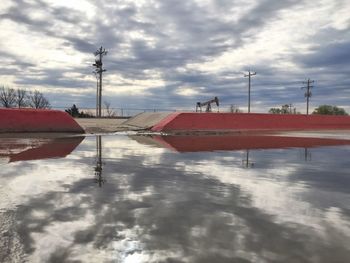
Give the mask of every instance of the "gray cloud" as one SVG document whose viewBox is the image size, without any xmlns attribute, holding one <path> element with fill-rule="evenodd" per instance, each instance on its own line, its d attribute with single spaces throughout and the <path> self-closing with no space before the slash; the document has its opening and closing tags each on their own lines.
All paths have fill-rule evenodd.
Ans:
<svg viewBox="0 0 350 263">
<path fill-rule="evenodd" d="M 68 89 L 66 90 L 81 88 L 85 88 L 90 86 L 90 82 L 79 79 L 71 78 L 64 77 L 64 73 L 75 71 L 72 69 L 61 70 L 55 69 L 57 70 L 50 69 L 46 69 L 41 71 L 37 71 L 33 70 L 31 75 L 19 75 L 15 83 L 21 85 L 26 85 L 30 84 L 36 86 L 42 86 L 47 87 L 45 86 L 62 87 Z"/>
<path fill-rule="evenodd" d="M 22 71 L 35 66 L 33 63 L 26 61 L 26 59 L 20 57 L 14 54 L 4 51 L 0 51 L 0 57 L 2 58 L 2 62 L 0 66 L 0 75 L 7 76 L 11 75 L 12 74 L 19 73 Z"/>
<path fill-rule="evenodd" d="M 350 60 L 350 40 L 349 42 L 333 43 L 323 46 L 314 49 L 312 54 L 299 57 L 299 60 L 307 67 L 317 67 L 321 68 L 328 67 L 336 67 L 335 69 L 339 68 L 346 67 Z"/>
<path fill-rule="evenodd" d="M 74 48 L 75 49 L 81 52 L 88 53 L 92 54 L 92 50 L 96 50 L 96 46 L 90 43 L 89 40 L 85 40 L 77 37 L 65 37 L 66 43 L 66 45 L 72 45 Z"/>
</svg>

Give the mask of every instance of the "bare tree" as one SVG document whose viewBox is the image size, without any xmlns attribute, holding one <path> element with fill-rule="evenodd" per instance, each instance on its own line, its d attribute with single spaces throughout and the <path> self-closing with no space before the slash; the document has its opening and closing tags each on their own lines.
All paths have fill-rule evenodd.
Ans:
<svg viewBox="0 0 350 263">
<path fill-rule="evenodd" d="M 46 99 L 42 93 L 36 90 L 36 91 L 29 93 L 28 100 L 29 98 L 29 106 L 33 108 L 40 109 L 47 109 L 51 108 L 49 101 Z"/>
<path fill-rule="evenodd" d="M 26 90 L 21 89 L 17 89 L 16 94 L 16 104 L 18 108 L 26 107 L 28 104 L 28 99 Z"/>
<path fill-rule="evenodd" d="M 15 106 L 16 100 L 16 92 L 14 89 L 10 88 L 5 88 L 4 86 L 0 88 L 0 103 L 1 103 L 3 107 L 7 108 L 11 108 L 11 107 Z"/>
<path fill-rule="evenodd" d="M 104 101 L 105 109 L 106 107 L 106 112 L 108 117 L 114 117 L 116 116 L 116 112 L 110 107 L 110 102 L 106 101 Z"/>
</svg>

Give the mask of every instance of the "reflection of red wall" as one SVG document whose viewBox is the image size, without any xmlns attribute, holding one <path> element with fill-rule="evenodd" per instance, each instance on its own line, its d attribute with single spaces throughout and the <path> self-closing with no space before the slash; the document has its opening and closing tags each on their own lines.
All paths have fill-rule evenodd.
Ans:
<svg viewBox="0 0 350 263">
<path fill-rule="evenodd" d="M 62 138 L 54 139 L 36 148 L 29 149 L 19 153 L 10 156 L 10 162 L 18 161 L 31 160 L 35 160 L 53 158 L 62 158 L 66 156 L 72 152 L 81 142 L 85 137 L 72 137 L 70 138 Z"/>
<path fill-rule="evenodd" d="M 238 135 L 236 136 L 158 136 L 152 137 L 157 141 L 163 144 L 167 148 L 180 152 L 214 151 L 227 151 L 251 149 L 273 149 L 297 147 L 300 148 L 308 148 L 320 146 L 350 145 L 350 140 L 327 139 L 323 138 L 311 138 L 293 137 L 271 136 L 264 136 L 258 135 L 256 136 Z"/>
<path fill-rule="evenodd" d="M 26 138 L 28 139 L 20 138 L 6 138 L 0 139 L 0 157 L 8 157 L 10 162 L 19 161 L 34 160 L 52 158 L 61 158 L 66 156 L 72 152 L 82 141 L 85 137 L 67 137 L 65 138 Z"/>
<path fill-rule="evenodd" d="M 152 131 L 160 132 L 183 131 L 192 131 L 243 130 L 321 130 L 344 129 L 350 129 L 350 116 L 344 116 L 306 115 L 281 115 L 277 114 L 235 113 L 172 113 L 152 128 Z"/>
<path fill-rule="evenodd" d="M 76 132 L 83 133 L 84 131 L 80 125 L 68 114 L 65 112 L 53 110 L 22 109 L 0 109 L 0 132 Z"/>
</svg>

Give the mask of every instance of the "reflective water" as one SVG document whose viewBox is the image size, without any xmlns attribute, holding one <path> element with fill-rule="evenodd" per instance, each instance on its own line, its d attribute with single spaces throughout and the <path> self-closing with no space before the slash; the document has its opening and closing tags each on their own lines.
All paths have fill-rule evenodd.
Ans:
<svg viewBox="0 0 350 263">
<path fill-rule="evenodd" d="M 350 142 L 345 140 L 315 139 L 265 136 L 193 137 L 158 137 L 113 135 L 82 138 L 54 139 L 36 139 L 4 138 L 0 140 L 0 262 L 348 262 L 350 255 Z"/>
</svg>

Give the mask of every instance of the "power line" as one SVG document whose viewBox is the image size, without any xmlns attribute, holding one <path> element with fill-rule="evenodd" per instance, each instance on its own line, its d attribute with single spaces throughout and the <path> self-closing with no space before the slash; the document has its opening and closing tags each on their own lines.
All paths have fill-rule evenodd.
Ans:
<svg viewBox="0 0 350 263">
<path fill-rule="evenodd" d="M 256 72 L 251 72 L 249 68 L 248 74 L 245 74 L 244 77 L 248 77 L 248 113 L 250 113 L 250 99 L 251 95 L 250 97 L 251 85 L 251 76 L 257 75 L 256 74 Z"/>
<path fill-rule="evenodd" d="M 307 116 L 309 113 L 309 100 L 312 95 L 311 88 L 315 87 L 310 84 L 314 83 L 314 80 L 312 80 L 308 79 L 306 82 L 302 82 L 302 83 L 308 85 L 301 88 L 302 89 L 306 89 L 305 96 L 307 100 L 306 110 L 307 114 L 306 112 Z"/>
</svg>

